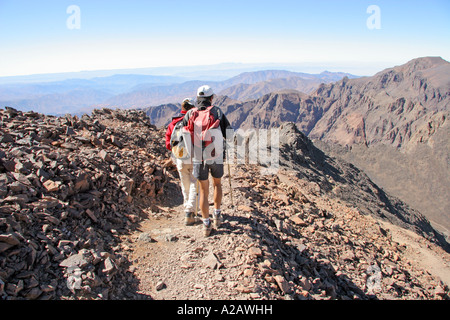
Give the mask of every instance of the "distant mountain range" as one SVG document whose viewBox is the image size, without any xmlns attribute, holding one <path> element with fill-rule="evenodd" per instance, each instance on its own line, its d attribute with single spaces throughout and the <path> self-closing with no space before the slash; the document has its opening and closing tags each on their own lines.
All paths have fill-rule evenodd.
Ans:
<svg viewBox="0 0 450 320">
<path fill-rule="evenodd" d="M 450 70 L 450 63 L 438 58 L 424 58 L 414 60 L 404 65 L 382 71 L 371 77 L 352 79 L 345 77 L 339 81 L 328 84 L 321 84 L 315 91 L 308 95 L 294 90 L 282 90 L 265 95 L 253 101 L 239 102 L 223 99 L 218 102 L 232 120 L 235 127 L 247 128 L 256 126 L 266 128 L 279 126 L 280 122 L 294 121 L 304 133 L 314 138 L 339 144 L 344 146 L 359 143 L 372 144 L 381 142 L 398 147 L 405 146 L 410 139 L 421 139 L 413 133 L 424 130 L 411 126 L 412 122 L 416 125 L 424 125 L 431 117 L 438 122 L 449 106 Z"/>
<path fill-rule="evenodd" d="M 280 70 L 265 70 L 267 71 L 247 72 L 223 81 L 190 81 L 177 84 L 158 86 L 143 84 L 126 93 L 115 96 L 96 106 L 97 107 L 143 108 L 141 106 L 156 106 L 160 104 L 173 103 L 179 102 L 188 97 L 194 98 L 198 87 L 204 84 L 210 85 L 218 95 L 228 95 L 243 100 L 259 97 L 276 89 L 285 86 L 294 89 L 306 89 L 308 92 L 316 88 L 322 83 L 328 83 L 336 81 L 345 76 L 357 77 L 349 74 L 325 72 L 320 74 L 312 74 L 298 73 Z"/>
<path fill-rule="evenodd" d="M 100 107 L 119 108 L 143 108 L 168 103 L 176 103 L 187 97 L 192 97 L 200 85 L 207 83 L 214 87 L 217 92 L 223 91 L 231 96 L 244 100 L 259 97 L 278 88 L 287 87 L 308 92 L 316 88 L 322 83 L 328 83 L 339 80 L 344 76 L 355 77 L 349 74 L 328 72 L 317 74 L 300 73 L 278 70 L 267 70 L 269 71 L 246 72 L 223 81 L 201 80 L 194 80 L 186 81 L 187 77 L 146 75 L 136 74 L 118 74 L 110 76 L 87 79 L 72 79 L 49 82 L 13 83 L 0 85 L 0 106 L 9 106 L 24 111 L 32 111 L 54 115 L 70 113 L 75 114 L 81 114 Z M 230 92 L 236 92 L 235 96 Z"/>
<path fill-rule="evenodd" d="M 33 111 L 48 114 L 52 114 L 81 113 L 85 111 L 89 111 L 93 105 L 101 103 L 114 96 L 134 89 L 135 87 L 144 83 L 148 86 L 156 86 L 186 81 L 184 78 L 169 76 L 161 76 L 126 74 L 120 74 L 106 77 L 98 77 L 90 79 L 71 79 L 51 82 L 21 83 L 6 84 L 0 85 L 0 107 L 7 106 L 16 108 L 23 111 Z"/>
<path fill-rule="evenodd" d="M 351 79 L 347 75 L 338 81 L 319 84 L 315 90 L 302 92 L 285 89 L 271 92 L 251 100 L 246 99 L 277 87 L 281 83 L 295 83 L 307 86 L 317 78 L 294 80 L 286 74 L 284 78 L 275 80 L 258 78 L 256 83 L 231 86 L 221 92 L 231 95 L 218 97 L 214 102 L 224 111 L 234 128 L 266 128 L 277 127 L 286 122 L 292 122 L 317 145 L 365 170 L 376 183 L 424 214 L 446 234 L 450 236 L 450 125 L 450 63 L 438 57 L 426 57 L 413 60 L 403 65 L 384 70 L 372 76 Z M 179 110 L 179 104 L 166 104 L 145 110 L 157 127 L 167 125 L 171 115 Z"/>
</svg>

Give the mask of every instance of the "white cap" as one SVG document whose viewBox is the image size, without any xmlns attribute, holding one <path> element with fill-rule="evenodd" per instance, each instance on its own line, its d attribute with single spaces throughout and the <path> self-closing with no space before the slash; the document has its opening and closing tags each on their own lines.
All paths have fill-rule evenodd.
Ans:
<svg viewBox="0 0 450 320">
<path fill-rule="evenodd" d="M 190 98 L 186 98 L 182 101 L 185 102 L 186 102 L 192 105 L 194 105 L 194 101 Z"/>
<path fill-rule="evenodd" d="M 209 97 L 213 95 L 214 95 L 214 93 L 211 87 L 207 85 L 202 85 L 204 86 L 199 87 L 197 91 L 197 96 L 200 97 Z"/>
</svg>

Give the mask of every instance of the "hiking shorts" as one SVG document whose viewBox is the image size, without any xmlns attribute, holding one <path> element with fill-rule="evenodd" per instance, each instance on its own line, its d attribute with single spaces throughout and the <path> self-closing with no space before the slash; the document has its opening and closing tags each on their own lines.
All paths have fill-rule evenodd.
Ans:
<svg viewBox="0 0 450 320">
<path fill-rule="evenodd" d="M 221 178 L 224 174 L 224 167 L 223 163 L 215 163 L 215 162 L 210 164 L 203 162 L 201 163 L 194 163 L 193 166 L 193 175 L 196 179 L 201 180 L 208 180 L 209 172 L 211 172 L 211 176 L 215 178 Z"/>
</svg>

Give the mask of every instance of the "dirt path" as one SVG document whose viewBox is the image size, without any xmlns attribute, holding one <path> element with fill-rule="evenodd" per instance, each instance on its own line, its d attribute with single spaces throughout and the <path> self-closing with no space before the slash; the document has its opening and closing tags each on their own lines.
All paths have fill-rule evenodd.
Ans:
<svg viewBox="0 0 450 320">
<path fill-rule="evenodd" d="M 405 254 L 408 259 L 418 267 L 422 268 L 431 274 L 437 277 L 448 286 L 450 286 L 450 255 L 438 247 L 432 246 L 434 247 L 429 246 L 420 236 L 409 230 L 404 229 L 388 223 L 386 222 L 382 222 L 384 227 L 391 232 L 393 240 L 406 247 Z"/>
<path fill-rule="evenodd" d="M 246 234 L 248 219 L 231 208 L 228 181 L 224 179 L 223 184 L 224 192 L 223 207 L 224 221 L 219 229 L 213 231 L 210 237 L 204 237 L 202 226 L 200 222 L 192 226 L 184 226 L 184 215 L 182 206 L 172 208 L 162 207 L 162 212 L 144 221 L 140 230 L 131 235 L 131 257 L 136 276 L 140 279 L 140 293 L 150 296 L 154 299 L 178 299 L 182 300 L 199 299 L 261 299 L 257 279 L 252 278 L 253 270 L 253 264 L 257 255 L 249 255 L 249 249 L 256 242 Z M 234 202 L 242 202 L 242 196 L 236 192 Z"/>
<path fill-rule="evenodd" d="M 293 209 L 287 206 L 280 211 L 277 204 L 287 201 L 287 195 L 278 191 L 293 185 L 289 175 L 278 174 L 278 184 L 288 185 L 280 188 L 272 177 L 264 181 L 242 168 L 233 173 L 233 193 L 235 208 L 231 206 L 227 174 L 223 180 L 224 195 L 222 208 L 224 216 L 223 224 L 206 239 L 203 235 L 201 223 L 190 226 L 184 226 L 184 214 L 182 206 L 161 206 L 153 209 L 135 232 L 124 239 L 129 253 L 130 269 L 139 281 L 137 294 L 157 300 L 203 300 L 291 299 L 295 292 L 295 298 L 316 299 L 328 299 L 336 296 L 336 289 L 341 297 L 368 299 L 365 274 L 370 254 L 360 258 L 370 247 L 370 239 L 375 239 L 381 251 L 373 250 L 372 257 L 384 253 L 380 266 L 388 275 L 383 274 L 383 294 L 378 298 L 385 299 L 395 298 L 399 287 L 409 288 L 404 275 L 414 274 L 415 284 L 428 292 L 425 296 L 434 297 L 434 291 L 438 284 L 433 280 L 427 284 L 428 275 L 449 284 L 449 254 L 411 232 L 380 221 L 357 214 L 343 204 L 303 190 L 309 202 L 304 208 L 318 206 L 300 220 L 278 220 L 280 212 Z M 325 228 L 326 218 L 320 218 L 317 213 L 334 211 L 335 223 Z M 253 189 L 265 190 L 272 194 L 265 203 L 257 199 L 261 194 L 255 193 Z M 378 225 L 392 233 L 392 240 L 382 240 Z M 336 229 L 343 234 L 342 240 L 333 244 L 333 237 L 337 236 Z M 348 219 L 353 216 L 359 218 L 346 225 L 338 219 Z M 397 243 L 404 248 L 397 252 L 389 253 L 395 247 Z M 407 289 L 411 297 L 417 297 L 412 289 Z M 348 242 L 356 235 L 363 238 Z M 396 254 L 401 256 L 400 260 L 393 258 Z M 294 225 L 292 221 L 299 223 L 301 227 Z M 334 257 L 333 251 L 341 252 Z M 311 222 L 305 225 L 303 219 Z M 365 233 L 358 233 L 366 227 Z"/>
</svg>

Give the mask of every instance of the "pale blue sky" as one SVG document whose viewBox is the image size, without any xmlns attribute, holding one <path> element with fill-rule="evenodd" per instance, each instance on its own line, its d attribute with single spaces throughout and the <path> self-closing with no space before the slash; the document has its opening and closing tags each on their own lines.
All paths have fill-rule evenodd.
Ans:
<svg viewBox="0 0 450 320">
<path fill-rule="evenodd" d="M 15 0 L 0 0 L 0 76 L 106 69 L 191 65 L 204 65 L 229 62 L 252 63 L 322 63 L 326 65 L 361 65 L 361 74 L 369 72 L 370 67 L 379 68 L 401 64 L 421 56 L 440 56 L 450 61 L 450 0 L 417 1 L 413 0 L 380 1 L 374 0 L 329 0 L 307 1 L 271 0 L 185 1 L 167 0 L 163 1 L 65 0 L 43 0 L 37 1 Z M 377 5 L 380 9 L 381 29 L 370 30 L 366 23 L 371 14 L 366 11 L 370 5 Z M 66 11 L 71 4 L 80 7 L 80 29 L 69 29 L 65 23 L 70 16 Z"/>
</svg>

